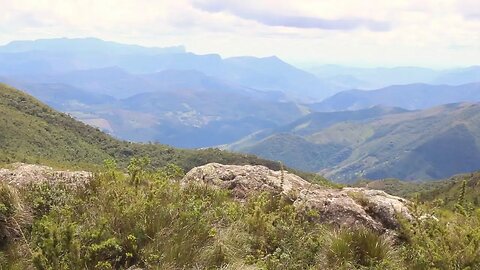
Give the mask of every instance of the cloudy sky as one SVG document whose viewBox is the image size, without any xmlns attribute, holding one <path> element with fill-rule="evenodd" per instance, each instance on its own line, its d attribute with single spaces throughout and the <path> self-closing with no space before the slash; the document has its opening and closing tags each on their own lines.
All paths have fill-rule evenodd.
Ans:
<svg viewBox="0 0 480 270">
<path fill-rule="evenodd" d="M 201 54 L 208 53 L 218 53 L 225 57 L 241 55 L 268 56 L 275 55 L 298 65 L 324 63 L 362 66 L 393 66 L 412 65 L 441 68 L 480 64 L 480 0 L 252 0 L 91 0 L 0 0 L 0 45 L 12 40 L 63 37 L 96 37 L 108 40 L 151 46 L 185 45 L 189 51 Z"/>
</svg>

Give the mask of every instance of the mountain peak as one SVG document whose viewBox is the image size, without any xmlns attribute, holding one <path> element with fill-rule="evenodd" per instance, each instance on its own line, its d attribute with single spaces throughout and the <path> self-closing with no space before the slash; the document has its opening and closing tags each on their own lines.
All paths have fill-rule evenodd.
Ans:
<svg viewBox="0 0 480 270">
<path fill-rule="evenodd" d="M 137 53 L 148 54 L 177 53 L 185 53 L 185 46 L 175 46 L 162 48 L 158 47 L 147 47 L 136 45 L 125 44 L 111 41 L 106 41 L 95 37 L 75 38 L 62 37 L 62 38 L 41 39 L 33 40 L 23 40 L 13 41 L 3 46 L 0 46 L 0 52 L 14 53 L 32 51 L 42 51 L 65 52 L 93 52 L 108 53 L 131 54 Z"/>
</svg>

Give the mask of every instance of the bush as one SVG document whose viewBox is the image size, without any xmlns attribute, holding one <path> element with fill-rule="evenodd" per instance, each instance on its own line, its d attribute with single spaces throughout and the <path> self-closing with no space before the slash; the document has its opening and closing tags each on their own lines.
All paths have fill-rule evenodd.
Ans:
<svg viewBox="0 0 480 270">
<path fill-rule="evenodd" d="M 48 203 L 50 211 L 34 225 L 32 233 L 32 242 L 36 252 L 35 261 L 37 268 L 65 268 L 74 269 L 79 266 L 91 268 L 127 268 L 134 265 L 150 268 L 159 266 L 183 268 L 189 268 L 201 261 L 206 264 L 205 256 L 209 252 L 203 251 L 204 260 L 200 260 L 201 251 L 214 244 L 215 231 L 228 224 L 229 220 L 227 208 L 231 203 L 226 192 L 212 189 L 202 186 L 192 185 L 182 188 L 179 182 L 169 180 L 179 177 L 180 168 L 173 166 L 168 166 L 158 171 L 147 170 L 147 163 L 142 160 L 135 160 L 130 167 L 130 174 L 127 178 L 121 173 L 112 173 L 112 166 L 104 173 L 99 174 L 88 186 L 86 191 L 76 193 L 74 199 L 62 200 L 53 207 Z M 218 249 L 210 255 L 207 266 L 222 265 L 225 261 Z M 55 199 L 50 199 L 56 188 L 49 188 L 50 193 L 36 192 L 37 201 L 59 202 Z"/>
<path fill-rule="evenodd" d="M 413 222 L 403 222 L 403 237 L 406 243 L 405 259 L 409 262 L 411 269 L 480 269 L 480 213 L 478 210 L 465 213 L 464 211 L 458 212 L 454 212 L 450 210 L 435 207 L 425 204 L 416 205 L 412 210 L 414 218 Z"/>
<path fill-rule="evenodd" d="M 252 194 L 246 202 L 241 203 L 233 199 L 230 192 L 196 183 L 186 184 L 179 181 L 183 175 L 183 170 L 172 164 L 156 170 L 149 165 L 147 159 L 134 159 L 129 168 L 129 174 L 118 170 L 115 161 L 109 160 L 85 187 L 74 189 L 46 183 L 32 185 L 18 191 L 8 185 L 0 183 L 0 223 L 4 246 L 0 253 L 0 269 L 127 269 L 132 266 L 153 269 L 480 269 L 480 211 L 469 207 L 466 199 L 459 202 L 456 211 L 440 208 L 442 204 L 432 205 L 416 203 L 412 209 L 413 221 L 403 221 L 397 241 L 363 228 L 334 228 L 316 223 L 319 213 L 314 211 L 298 211 L 288 196 L 268 193 Z M 362 196 L 352 193 L 353 198 L 367 207 L 369 202 Z M 33 221 L 29 217 L 28 212 L 33 213 Z M 30 205 L 29 211 L 22 205 Z"/>
<path fill-rule="evenodd" d="M 22 193 L 24 194 L 23 199 L 26 205 L 29 205 L 31 212 L 35 218 L 40 218 L 47 214 L 55 207 L 60 207 L 66 204 L 68 200 L 72 200 L 75 190 L 69 189 L 64 185 L 59 183 L 53 185 L 48 183 L 32 183 L 25 187 Z"/>
<path fill-rule="evenodd" d="M 391 239 L 385 236 L 381 236 L 367 229 L 359 227 L 354 229 L 350 228 L 344 228 L 336 231 L 328 237 L 325 254 L 328 267 L 332 269 L 359 269 L 363 268 L 376 269 L 400 269 L 402 264 L 397 251 L 394 247 Z"/>
<path fill-rule="evenodd" d="M 27 217 L 21 203 L 16 191 L 13 188 L 2 182 L 0 182 L 0 248 L 4 249 L 9 242 L 20 236 L 21 232 L 20 224 L 23 224 Z"/>
</svg>

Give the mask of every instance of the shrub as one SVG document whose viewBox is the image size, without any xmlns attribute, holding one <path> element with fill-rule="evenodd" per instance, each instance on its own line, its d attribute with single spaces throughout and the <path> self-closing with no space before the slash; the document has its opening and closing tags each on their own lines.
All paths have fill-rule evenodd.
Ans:
<svg viewBox="0 0 480 270">
<path fill-rule="evenodd" d="M 27 223 L 30 218 L 27 213 L 24 209 L 16 190 L 11 187 L 5 183 L 0 182 L 0 248 L 4 249 L 9 242 L 22 235 L 22 231 L 21 226 Z"/>
<path fill-rule="evenodd" d="M 59 183 L 53 184 L 42 182 L 44 183 L 32 183 L 23 188 L 24 189 L 22 193 L 24 194 L 23 199 L 30 209 L 34 217 L 40 218 L 50 212 L 52 208 L 62 206 L 66 204 L 68 200 L 71 200 L 73 196 L 74 190 L 69 189 L 64 185 Z"/>
<path fill-rule="evenodd" d="M 364 267 L 371 269 L 400 269 L 401 265 L 397 251 L 394 247 L 391 239 L 385 236 L 381 236 L 367 229 L 359 227 L 354 229 L 350 228 L 345 228 L 334 231 L 327 240 L 325 254 L 326 258 L 324 258 L 329 268 L 352 269 L 356 269 Z"/>
<path fill-rule="evenodd" d="M 480 215 L 477 211 L 469 212 L 466 216 L 464 211 L 460 212 L 454 212 L 447 209 L 437 208 L 427 204 L 417 204 L 411 211 L 414 217 L 413 222 L 403 222 L 402 230 L 406 245 L 404 256 L 412 269 L 480 269 Z"/>
<path fill-rule="evenodd" d="M 133 266 L 149 269 L 384 269 L 480 269 L 480 211 L 468 206 L 467 196 L 459 205 L 465 206 L 454 211 L 442 207 L 442 203 L 429 204 L 415 203 L 411 211 L 414 219 L 403 222 L 397 240 L 360 227 L 335 229 L 315 222 L 321 214 L 313 210 L 298 211 L 289 196 L 268 193 L 250 194 L 246 202 L 240 203 L 227 191 L 196 183 L 186 184 L 179 181 L 184 174 L 181 168 L 170 164 L 157 170 L 148 166 L 148 160 L 132 160 L 128 175 L 118 169 L 114 160 L 106 161 L 104 170 L 98 172 L 85 187 L 71 189 L 61 185 L 36 184 L 17 191 L 8 185 L 0 183 L 0 227 L 4 245 L 0 253 L 0 269 L 127 269 Z M 360 193 L 350 193 L 351 197 L 368 209 L 369 201 Z M 29 210 L 33 213 L 33 220 L 29 219 Z M 31 206 L 27 212 L 23 205 Z"/>
</svg>

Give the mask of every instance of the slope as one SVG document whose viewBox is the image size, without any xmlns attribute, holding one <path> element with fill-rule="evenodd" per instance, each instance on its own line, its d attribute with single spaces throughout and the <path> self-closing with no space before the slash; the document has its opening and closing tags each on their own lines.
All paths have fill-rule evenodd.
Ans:
<svg viewBox="0 0 480 270">
<path fill-rule="evenodd" d="M 468 207 L 473 207 L 477 208 L 480 207 L 480 171 L 466 174 L 456 175 L 439 183 L 435 189 L 421 192 L 420 197 L 421 199 L 430 201 L 439 200 L 444 204 L 442 205 L 451 209 L 455 208 L 456 204 L 461 203 Z"/>
<path fill-rule="evenodd" d="M 449 178 L 436 181 L 411 182 L 407 182 L 396 179 L 386 179 L 370 181 L 363 180 L 355 183 L 355 187 L 364 187 L 372 189 L 382 190 L 390 194 L 424 202 L 431 202 L 435 205 L 452 210 L 457 210 L 458 204 L 462 204 L 466 208 L 476 208 L 480 207 L 480 171 L 456 175 Z"/>
<path fill-rule="evenodd" d="M 473 171 L 480 169 L 480 104 L 462 103 L 442 106 L 423 111 L 402 112 L 382 115 L 360 121 L 342 121 L 324 128 L 319 124 L 317 129 L 308 128 L 311 123 L 308 117 L 304 117 L 305 122 L 298 122 L 281 132 L 270 134 L 265 138 L 259 136 L 257 141 L 254 136 L 237 144 L 235 150 L 242 151 L 273 159 L 282 160 L 286 164 L 307 170 L 320 172 L 333 180 L 344 182 L 351 182 L 362 178 L 373 179 L 396 178 L 404 180 L 422 180 L 447 178 L 455 174 Z"/>
<path fill-rule="evenodd" d="M 17 76 L 7 81 L 13 86 L 21 88 L 54 108 L 73 115 L 78 119 L 101 129 L 116 137 L 131 141 L 157 141 L 178 147 L 190 148 L 207 147 L 232 142 L 256 130 L 273 127 L 286 122 L 292 121 L 304 113 L 292 102 L 285 102 L 285 96 L 280 92 L 262 91 L 233 84 L 193 70 L 169 70 L 147 74 L 131 74 L 119 68 L 106 68 L 90 70 L 76 71 L 54 76 Z"/>
<path fill-rule="evenodd" d="M 153 166 L 161 166 L 171 163 L 178 164 L 186 170 L 198 165 L 210 162 L 217 162 L 229 164 L 262 164 L 272 168 L 279 168 L 278 163 L 260 159 L 249 155 L 235 154 L 214 149 L 209 149 L 196 151 L 176 149 L 168 146 L 156 144 L 137 144 L 124 141 L 120 141 L 76 120 L 65 114 L 57 112 L 28 95 L 20 91 L 0 83 L 0 146 L 0 163 L 9 163 L 17 161 L 48 164 L 56 166 L 79 167 L 89 167 L 101 164 L 106 158 L 116 158 L 123 167 L 134 156 L 150 156 Z"/>
<path fill-rule="evenodd" d="M 337 142 L 317 144 L 309 140 L 308 136 L 326 129 L 330 127 L 343 122 L 354 123 L 361 123 L 367 120 L 390 114 L 396 114 L 408 111 L 401 109 L 376 106 L 368 109 L 355 111 L 323 112 L 311 113 L 289 124 L 272 129 L 265 130 L 249 135 L 241 140 L 227 146 L 229 150 L 252 153 L 272 160 L 281 160 L 290 166 L 303 170 L 310 171 L 317 171 L 321 168 L 325 168 L 336 165 L 347 157 L 350 151 L 346 149 L 343 142 Z"/>
</svg>

